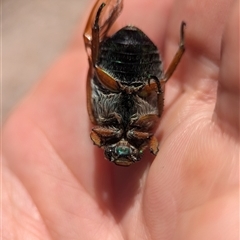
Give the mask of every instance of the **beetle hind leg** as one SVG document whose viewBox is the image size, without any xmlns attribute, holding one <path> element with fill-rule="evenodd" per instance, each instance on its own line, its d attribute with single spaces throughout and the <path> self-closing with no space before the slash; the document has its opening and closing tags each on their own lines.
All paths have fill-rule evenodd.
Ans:
<svg viewBox="0 0 240 240">
<path fill-rule="evenodd" d="M 98 56 L 98 52 L 99 44 L 105 37 L 107 33 L 107 32 L 121 12 L 123 5 L 123 1 L 121 0 L 108 0 L 103 2 L 103 0 L 98 0 L 93 7 L 87 22 L 84 32 L 83 36 L 86 50 L 88 54 L 89 60 L 95 65 Z"/>
<path fill-rule="evenodd" d="M 164 75 L 163 79 L 161 81 L 165 83 L 167 82 L 170 77 L 171 77 L 180 61 L 185 51 L 184 30 L 186 23 L 184 22 L 181 23 L 180 34 L 180 42 L 178 50 L 175 55 L 166 72 Z"/>
</svg>

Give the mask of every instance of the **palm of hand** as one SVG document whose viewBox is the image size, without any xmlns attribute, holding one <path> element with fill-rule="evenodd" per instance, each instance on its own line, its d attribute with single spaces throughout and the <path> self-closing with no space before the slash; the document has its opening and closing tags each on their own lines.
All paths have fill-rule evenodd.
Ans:
<svg viewBox="0 0 240 240">
<path fill-rule="evenodd" d="M 104 160 L 102 152 L 92 146 L 89 136 L 90 127 L 86 110 L 85 82 L 87 67 L 85 50 L 79 40 L 56 63 L 37 87 L 15 111 L 4 128 L 4 159 L 3 163 L 4 195 L 3 201 L 6 225 L 10 232 L 21 239 L 140 239 L 235 239 L 238 233 L 231 230 L 238 224 L 236 214 L 238 190 L 238 152 L 237 148 L 238 126 L 238 57 L 236 53 L 238 48 L 237 35 L 237 10 L 232 12 L 223 36 L 222 54 L 219 58 L 220 41 L 227 16 L 222 16 L 220 24 L 213 19 L 195 19 L 189 8 L 184 20 L 190 19 L 186 32 L 187 51 L 174 78 L 170 80 L 166 87 L 166 105 L 157 134 L 160 141 L 160 151 L 151 165 L 148 154 L 137 164 L 129 168 L 119 168 Z M 173 49 L 167 48 L 166 56 L 168 63 L 177 47 L 178 31 L 170 24 L 168 35 L 170 39 L 174 39 Z M 172 9 L 179 12 L 171 17 L 171 23 L 181 22 L 184 10 L 177 10 L 179 3 Z M 166 3 L 156 3 L 155 9 L 150 9 L 153 14 L 167 9 Z M 156 28 L 148 30 L 157 36 L 155 42 L 165 32 L 156 32 Z M 218 9 L 230 8 L 230 3 L 220 3 Z M 212 36 L 207 35 L 218 25 L 217 29 Z M 207 6 L 217 12 L 210 2 Z M 161 24 L 166 24 L 167 19 Z"/>
</svg>

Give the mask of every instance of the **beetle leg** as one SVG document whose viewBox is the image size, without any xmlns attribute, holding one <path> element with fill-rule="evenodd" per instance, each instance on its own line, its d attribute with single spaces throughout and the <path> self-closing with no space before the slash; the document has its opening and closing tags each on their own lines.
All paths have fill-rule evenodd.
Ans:
<svg viewBox="0 0 240 240">
<path fill-rule="evenodd" d="M 103 10 L 102 18 L 100 19 L 102 23 L 101 24 L 100 38 L 100 42 L 104 39 L 108 31 L 115 21 L 120 14 L 122 10 L 123 6 L 123 0 L 108 0 L 104 2 L 106 2 L 106 6 Z M 105 20 L 104 18 L 105 16 Z"/>
<path fill-rule="evenodd" d="M 94 115 L 92 105 L 92 90 L 91 86 L 92 72 L 92 68 L 89 68 L 87 78 L 87 109 L 90 120 L 92 123 L 92 124 L 96 125 L 96 121 Z"/>
<path fill-rule="evenodd" d="M 90 49 L 91 49 L 92 39 L 92 26 L 95 19 L 97 10 L 99 9 L 100 3 L 102 3 L 102 0 L 98 0 L 93 7 L 88 19 L 84 32 L 83 36 L 85 47 L 87 51 L 89 58 L 91 53 L 87 50 Z"/>
<path fill-rule="evenodd" d="M 113 126 L 117 126 L 121 124 L 122 122 L 122 118 L 118 113 L 114 112 L 111 113 L 104 117 L 100 117 L 98 120 L 98 123 L 99 121 L 100 125 L 104 125 L 104 126 L 108 125 Z"/>
<path fill-rule="evenodd" d="M 99 81 L 101 82 L 103 86 L 107 88 L 109 90 L 113 92 L 119 92 L 120 87 L 119 86 L 118 82 L 110 75 L 102 69 L 99 67 L 97 66 L 95 67 L 96 71 L 95 71 Z"/>
<path fill-rule="evenodd" d="M 159 145 L 157 138 L 154 136 L 153 135 L 150 139 L 149 144 L 149 148 L 151 153 L 155 155 L 158 153 L 159 149 L 158 147 Z"/>
<path fill-rule="evenodd" d="M 109 138 L 115 138 L 119 139 L 120 138 L 122 134 L 122 130 L 116 129 L 110 129 L 105 127 L 97 126 L 93 128 L 91 133 L 90 136 L 90 137 L 94 144 L 100 147 L 104 144 L 104 139 Z"/>
<path fill-rule="evenodd" d="M 98 146 L 99 147 L 103 146 L 102 145 L 102 142 L 100 136 L 96 133 L 93 131 L 90 133 L 90 137 L 94 144 Z"/>
<path fill-rule="evenodd" d="M 163 111 L 164 101 L 164 84 L 161 85 L 161 84 L 158 79 L 155 79 L 155 81 L 145 85 L 138 93 L 138 96 L 144 98 L 146 98 L 150 93 L 151 95 L 152 91 L 156 91 L 157 93 L 157 99 L 158 113 L 158 117 L 160 117 Z"/>
<path fill-rule="evenodd" d="M 163 77 L 162 82 L 166 83 L 170 77 L 171 77 L 180 61 L 182 57 L 185 50 L 184 35 L 184 28 L 186 25 L 186 23 L 184 22 L 181 23 L 180 34 L 180 42 L 178 50 L 175 55 L 166 72 Z"/>
<path fill-rule="evenodd" d="M 92 43 L 91 47 L 92 63 L 94 67 L 98 58 L 99 46 L 99 40 L 100 42 L 99 35 L 100 28 L 99 25 L 99 21 L 100 15 L 102 11 L 106 4 L 104 3 L 102 3 L 98 9 L 96 16 L 95 21 L 92 28 Z"/>
<path fill-rule="evenodd" d="M 130 125 L 133 127 L 137 127 L 142 129 L 146 129 L 147 130 L 151 128 L 159 119 L 158 115 L 154 114 L 147 114 L 142 116 L 136 120 Z"/>
<path fill-rule="evenodd" d="M 98 0 L 93 7 L 87 22 L 84 32 L 83 36 L 86 50 L 88 54 L 89 60 L 93 62 L 94 66 L 96 61 L 98 52 L 99 42 L 101 42 L 105 37 L 107 32 L 121 12 L 123 5 L 123 1 L 121 0 Z"/>
<path fill-rule="evenodd" d="M 147 132 L 143 132 L 135 130 L 130 130 L 129 132 L 128 130 L 127 137 L 129 139 L 133 139 L 133 138 L 141 140 L 148 139 L 152 136 L 152 134 Z"/>
<path fill-rule="evenodd" d="M 142 132 L 133 130 L 134 131 L 130 131 L 127 136 L 129 139 L 134 138 L 140 140 L 150 139 L 149 140 L 148 145 L 151 153 L 155 155 L 157 154 L 159 150 L 158 148 L 159 144 L 157 138 L 150 133 L 146 132 Z M 141 149 L 145 148 L 147 146 L 144 144 Z"/>
<path fill-rule="evenodd" d="M 153 83 L 146 84 L 143 88 L 139 90 L 137 94 L 139 94 L 137 95 L 144 98 L 146 97 L 152 93 L 154 91 L 158 93 L 159 93 L 159 88 L 157 83 L 155 82 L 151 82 Z"/>
</svg>

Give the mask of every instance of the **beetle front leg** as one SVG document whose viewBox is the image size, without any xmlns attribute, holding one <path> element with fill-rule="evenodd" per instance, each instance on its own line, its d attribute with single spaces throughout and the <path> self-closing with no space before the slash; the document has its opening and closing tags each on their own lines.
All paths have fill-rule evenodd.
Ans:
<svg viewBox="0 0 240 240">
<path fill-rule="evenodd" d="M 151 153 L 155 155 L 157 154 L 159 150 L 158 148 L 159 144 L 157 138 L 153 135 L 150 133 L 146 132 L 142 132 L 135 130 L 131 131 L 128 132 L 127 137 L 130 139 L 134 138 L 140 140 L 148 139 L 148 145 L 149 148 Z M 144 144 L 141 148 L 143 151 L 147 146 L 147 145 Z"/>
<path fill-rule="evenodd" d="M 152 136 L 149 141 L 149 148 L 151 153 L 155 155 L 158 153 L 159 149 L 158 147 L 159 145 L 157 138 L 154 136 Z"/>
<path fill-rule="evenodd" d="M 182 57 L 185 50 L 184 33 L 184 28 L 186 25 L 186 23 L 184 22 L 181 23 L 180 34 L 180 42 L 178 50 L 175 55 L 166 72 L 164 75 L 163 79 L 161 81 L 165 83 L 167 82 L 170 77 L 171 77 L 180 61 Z"/>
<path fill-rule="evenodd" d="M 105 144 L 105 140 L 111 138 L 111 139 L 113 138 L 120 139 L 122 135 L 122 130 L 120 129 L 112 129 L 100 126 L 97 126 L 93 128 L 91 133 L 90 136 L 90 137 L 94 144 L 100 147 Z"/>
</svg>

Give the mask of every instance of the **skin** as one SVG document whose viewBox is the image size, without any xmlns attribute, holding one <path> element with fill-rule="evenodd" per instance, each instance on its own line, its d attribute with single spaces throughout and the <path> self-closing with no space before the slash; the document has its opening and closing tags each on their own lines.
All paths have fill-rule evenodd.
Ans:
<svg viewBox="0 0 240 240">
<path fill-rule="evenodd" d="M 82 38 L 84 24 L 82 24 L 69 47 L 47 72 L 36 86 L 15 109 L 4 125 L 3 131 L 2 192 L 3 229 L 2 236 L 4 240 L 17 239 L 42 239 L 46 240 L 87 239 L 129 239 L 200 240 L 204 239 L 233 240 L 238 239 L 239 159 L 239 1 L 216 0 L 151 1 L 126 0 L 124 10 L 117 22 L 121 27 L 129 23 L 133 23 L 144 31 L 154 41 L 161 51 L 166 69 L 176 51 L 179 38 L 180 23 L 183 19 L 188 24 L 185 30 L 186 42 L 186 52 L 177 70 L 166 85 L 165 98 L 165 108 L 156 135 L 160 143 L 160 150 L 155 159 L 150 153 L 146 152 L 142 160 L 129 168 L 118 167 L 104 159 L 102 151 L 93 145 L 89 137 L 91 127 L 86 108 L 86 79 L 88 64 Z"/>
</svg>

